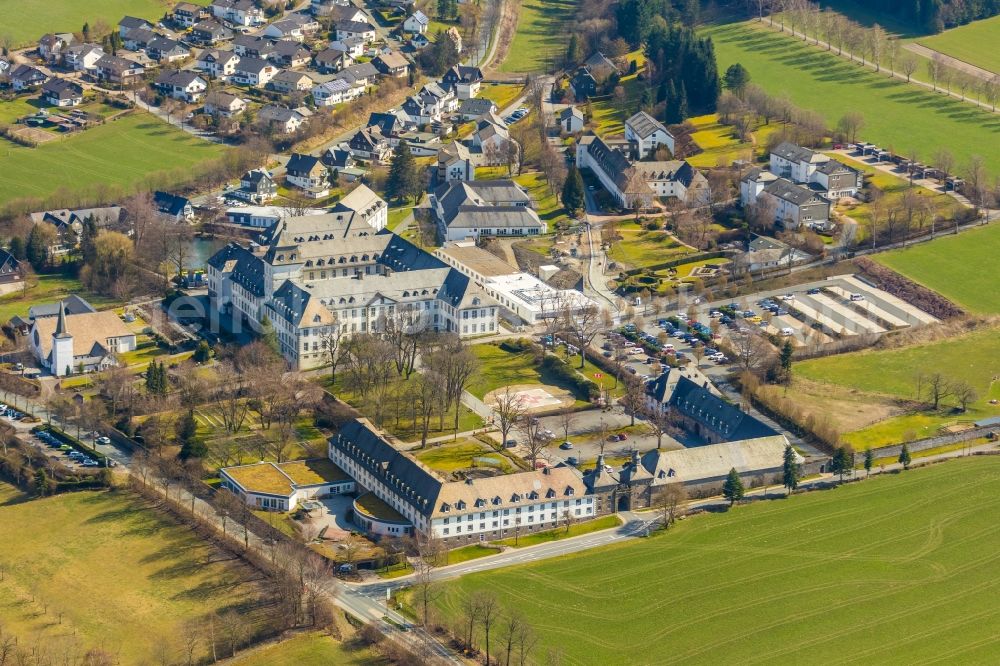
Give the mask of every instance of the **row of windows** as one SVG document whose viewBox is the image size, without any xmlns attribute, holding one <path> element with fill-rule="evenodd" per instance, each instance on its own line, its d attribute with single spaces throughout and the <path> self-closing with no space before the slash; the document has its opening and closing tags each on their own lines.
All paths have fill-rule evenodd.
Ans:
<svg viewBox="0 0 1000 666">
<path fill-rule="evenodd" d="M 464 532 L 469 533 L 477 531 L 481 532 L 487 530 L 487 523 L 480 522 L 477 529 L 475 524 L 464 526 Z M 508 528 L 512 527 L 510 519 L 504 519 L 501 526 L 499 520 L 493 520 L 490 524 L 490 529 L 495 529 Z M 550 513 L 548 519 L 552 526 L 556 526 L 559 522 L 557 513 Z M 578 517 L 592 513 L 589 509 L 585 512 L 579 508 L 574 509 L 574 515 Z M 535 525 L 534 516 L 529 515 L 525 525 Z M 463 533 L 463 525 L 456 525 L 455 530 L 456 535 Z M 545 521 L 545 514 L 539 516 L 538 525 L 544 525 Z M 442 529 L 442 535 L 449 535 L 451 528 L 447 527 Z M 523 525 L 520 521 L 516 520 L 514 525 Z"/>
</svg>

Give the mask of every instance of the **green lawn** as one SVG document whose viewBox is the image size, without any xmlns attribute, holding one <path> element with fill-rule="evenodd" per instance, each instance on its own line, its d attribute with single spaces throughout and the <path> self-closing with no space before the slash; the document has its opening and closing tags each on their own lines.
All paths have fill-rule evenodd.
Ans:
<svg viewBox="0 0 1000 666">
<path fill-rule="evenodd" d="M 56 301 L 73 294 L 80 295 L 98 309 L 102 309 L 120 304 L 120 302 L 111 298 L 91 293 L 87 291 L 79 280 L 59 274 L 43 274 L 32 279 L 37 283 L 27 291 L 26 296 L 20 289 L 0 297 L 0 323 L 6 323 L 15 315 L 26 317 L 30 307 L 34 305 Z"/>
<path fill-rule="evenodd" d="M 856 352 L 800 362 L 794 365 L 795 376 L 896 399 L 911 400 L 916 398 L 918 374 L 938 371 L 951 381 L 964 381 L 974 387 L 979 397 L 966 414 L 955 414 L 943 409 L 940 413 L 926 412 L 897 416 L 845 435 L 845 441 L 859 449 L 901 442 L 909 434 L 919 437 L 933 436 L 941 425 L 991 416 L 1000 416 L 1000 408 L 987 402 L 1000 397 L 1000 383 L 992 380 L 1000 373 L 1000 329 L 987 327 L 964 336 L 898 349 Z M 954 399 L 946 397 L 944 404 L 949 408 L 955 404 Z"/>
<path fill-rule="evenodd" d="M 1000 143 L 1000 117 L 977 109 L 972 105 L 868 70 L 841 57 L 754 23 L 737 23 L 707 27 L 702 34 L 712 37 L 721 72 L 737 61 L 748 69 L 754 81 L 774 95 L 786 95 L 798 106 L 819 112 L 831 127 L 847 112 L 858 111 L 866 117 L 862 137 L 906 154 L 915 149 L 919 158 L 927 160 L 940 148 L 950 148 L 961 166 L 973 155 L 982 155 L 991 173 L 1000 174 L 1000 151 L 988 148 Z"/>
<path fill-rule="evenodd" d="M 697 129 L 692 135 L 692 139 L 704 151 L 688 158 L 688 162 L 698 168 L 714 168 L 723 165 L 728 166 L 736 159 L 753 160 L 756 153 L 762 153 L 766 147 L 768 136 L 780 128 L 780 123 L 773 122 L 769 125 L 760 125 L 753 133 L 753 141 L 740 141 L 734 134 L 733 127 L 720 124 L 717 113 L 688 119 Z"/>
<path fill-rule="evenodd" d="M 487 467 L 499 469 L 506 473 L 514 471 L 514 467 L 510 460 L 484 443 L 474 439 L 466 439 L 454 443 L 449 442 L 439 445 L 431 445 L 426 449 L 413 451 L 414 456 L 423 463 L 435 471 L 446 473 L 477 467 Z"/>
<path fill-rule="evenodd" d="M 44 144 L 36 148 L 27 148 L 5 141 L 0 147 L 0 201 L 21 197 L 45 197 L 60 189 L 91 191 L 102 184 L 131 188 L 141 183 L 148 175 L 159 172 L 176 174 L 179 181 L 187 176 L 190 169 L 201 162 L 223 156 L 225 148 L 195 137 L 144 113 L 134 113 L 69 137 Z"/>
<path fill-rule="evenodd" d="M 549 191 L 548 184 L 543 173 L 539 172 L 531 172 L 517 175 L 514 179 L 518 184 L 525 188 L 533 201 L 535 209 L 540 219 L 548 224 L 549 230 L 553 232 L 555 223 L 566 221 L 568 217 L 565 210 L 557 199 L 555 194 Z"/>
<path fill-rule="evenodd" d="M 681 243 L 667 231 L 661 230 L 650 231 L 633 222 L 621 222 L 616 230 L 622 238 L 612 244 L 609 254 L 610 259 L 626 268 L 641 268 L 669 261 L 693 253 L 691 249 Z"/>
<path fill-rule="evenodd" d="M 476 544 L 466 546 L 451 550 L 447 552 L 447 565 L 457 564 L 482 557 L 496 554 L 500 551 L 496 549 Z"/>
<path fill-rule="evenodd" d="M 154 663 L 156 652 L 163 643 L 178 653 L 188 624 L 204 624 L 209 613 L 231 609 L 241 614 L 249 630 L 256 633 L 266 609 L 258 599 L 258 588 L 250 581 L 258 577 L 234 564 L 232 557 L 220 555 L 185 529 L 158 516 L 137 499 L 123 492 L 78 492 L 11 505 L 0 505 L 0 564 L 4 573 L 0 586 L 0 621 L 6 634 L 20 637 L 24 644 L 41 644 L 59 651 L 63 646 L 100 647 L 115 654 L 122 664 Z M 208 659 L 206 645 L 200 645 L 195 653 L 195 660 Z"/>
<path fill-rule="evenodd" d="M 1000 295 L 995 268 L 1000 245 L 1000 225 L 994 224 L 989 226 L 943 237 L 903 249 L 877 255 L 877 261 L 956 302 L 969 311 L 980 314 L 1000 314 Z"/>
<path fill-rule="evenodd" d="M 449 583 L 437 604 L 447 621 L 459 618 L 462 598 L 476 591 L 495 592 L 502 606 L 523 615 L 540 638 L 534 659 L 551 650 L 566 664 L 657 664 L 790 663 L 802 664 L 859 663 L 993 663 L 997 656 L 996 634 L 1000 629 L 995 569 L 1000 560 L 1000 533 L 995 520 L 1000 504 L 996 491 L 1000 459 L 994 457 L 957 461 L 781 501 L 759 502 L 720 514 L 702 514 L 650 538 L 497 571 L 473 574 Z"/>
<path fill-rule="evenodd" d="M 113 30 L 123 16 L 128 15 L 145 18 L 154 23 L 166 13 L 175 3 L 159 0 L 0 0 L 0 37 L 10 37 L 15 45 L 33 43 L 46 32 L 78 32 L 86 21 L 93 27 L 98 20 L 104 20 Z M 207 5 L 209 0 L 192 0 L 196 4 Z"/>
<path fill-rule="evenodd" d="M 564 34 L 563 25 L 572 18 L 576 5 L 575 0 L 526 0 L 521 3 L 516 32 L 506 58 L 499 68 L 502 72 L 532 73 L 550 71 L 554 63 L 563 56 L 565 49 L 564 41 L 558 37 Z"/>
<path fill-rule="evenodd" d="M 407 217 L 411 215 L 413 208 L 405 206 L 404 207 L 392 208 L 388 211 L 388 216 L 387 227 L 390 231 L 394 231 Z"/>
<path fill-rule="evenodd" d="M 535 365 L 530 351 L 515 353 L 508 352 L 493 344 L 481 344 L 471 347 L 481 362 L 479 371 L 473 378 L 468 388 L 469 392 L 482 399 L 489 392 L 509 385 L 528 384 L 545 384 L 570 390 L 570 388 L 541 370 Z M 579 364 L 579 357 L 570 363 L 574 370 Z M 587 377 L 593 380 L 593 376 L 585 366 L 584 371 Z M 588 363 L 588 367 L 596 369 Z"/>
<path fill-rule="evenodd" d="M 512 537 L 494 543 L 515 547 L 527 547 L 591 533 L 597 531 L 614 528 L 622 523 L 616 515 L 609 515 L 594 519 L 574 524 L 568 528 L 560 527 L 556 529 L 520 535 L 516 540 Z"/>
<path fill-rule="evenodd" d="M 918 39 L 918 43 L 964 61 L 996 73 L 1000 71 L 1000 15 L 991 18 L 977 21 L 931 36 Z"/>
<path fill-rule="evenodd" d="M 524 89 L 522 85 L 518 84 L 488 84 L 484 83 L 481 88 L 477 97 L 493 101 L 497 106 L 500 113 L 504 110 L 520 96 Z"/>
<path fill-rule="evenodd" d="M 340 666 L 362 666 L 387 663 L 382 659 L 377 657 L 369 650 L 358 645 L 345 645 L 322 633 L 300 634 L 288 640 L 248 653 L 230 662 L 231 666 L 310 666 L 324 664 L 336 664 Z"/>
</svg>

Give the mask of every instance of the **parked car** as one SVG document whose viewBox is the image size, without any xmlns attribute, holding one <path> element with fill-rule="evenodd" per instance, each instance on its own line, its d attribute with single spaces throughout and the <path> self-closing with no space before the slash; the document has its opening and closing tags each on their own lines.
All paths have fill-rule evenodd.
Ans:
<svg viewBox="0 0 1000 666">
<path fill-rule="evenodd" d="M 566 458 L 565 462 L 569 465 L 574 466 L 578 466 L 579 462 L 577 458 L 573 456 L 571 456 Z"/>
<path fill-rule="evenodd" d="M 863 301 L 865 300 L 865 296 L 859 293 L 852 293 L 850 296 L 850 301 L 854 302 Z"/>
<path fill-rule="evenodd" d="M 111 439 L 105 436 L 100 436 L 95 439 L 97 444 L 107 445 L 111 444 Z"/>
<path fill-rule="evenodd" d="M 562 450 L 569 450 L 573 449 L 573 445 L 572 443 L 568 441 L 564 441 L 558 446 Z"/>
<path fill-rule="evenodd" d="M 811 295 L 815 295 L 820 293 L 822 291 L 818 288 L 810 288 L 807 292 L 807 294 Z"/>
</svg>

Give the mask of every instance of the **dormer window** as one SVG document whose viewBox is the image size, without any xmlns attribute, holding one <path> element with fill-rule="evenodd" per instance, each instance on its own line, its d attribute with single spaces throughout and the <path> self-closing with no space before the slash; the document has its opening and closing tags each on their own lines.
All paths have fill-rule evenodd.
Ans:
<svg viewBox="0 0 1000 666">
<path fill-rule="evenodd" d="M 460 500 L 460 501 L 456 503 L 456 508 L 461 511 L 465 509 L 466 507 L 466 503 L 462 500 Z"/>
<path fill-rule="evenodd" d="M 502 501 L 500 497 L 499 496 L 495 496 L 492 501 L 493 505 L 498 505 L 502 503 Z"/>
<path fill-rule="evenodd" d="M 571 496 L 575 494 L 575 491 L 573 487 L 567 486 L 564 494 L 568 496 Z"/>
<path fill-rule="evenodd" d="M 479 498 L 475 501 L 474 505 L 477 509 L 486 505 L 486 500 L 482 499 L 483 498 Z"/>
<path fill-rule="evenodd" d="M 551 498 L 556 496 L 556 494 L 555 490 L 550 488 L 547 492 L 546 494 L 546 498 Z"/>
</svg>

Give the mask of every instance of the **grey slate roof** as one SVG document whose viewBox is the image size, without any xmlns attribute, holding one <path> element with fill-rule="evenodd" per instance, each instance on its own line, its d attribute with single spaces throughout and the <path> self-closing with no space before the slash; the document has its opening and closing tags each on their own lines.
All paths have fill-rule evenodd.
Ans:
<svg viewBox="0 0 1000 666">
<path fill-rule="evenodd" d="M 817 194 L 813 191 L 806 187 L 801 186 L 783 178 L 779 178 L 766 186 L 763 191 L 771 195 L 799 206 L 806 204 L 813 200 L 819 200 Z"/>
<path fill-rule="evenodd" d="M 699 385 L 687 377 L 681 377 L 678 381 L 670 405 L 679 412 L 718 434 L 727 441 L 737 441 L 777 435 L 778 433 L 756 418 L 740 409 L 737 405 L 727 402 L 713 393 L 706 387 Z"/>
<path fill-rule="evenodd" d="M 81 297 L 74 294 L 66 297 L 62 302 L 48 303 L 36 305 L 29 308 L 28 315 L 29 320 L 40 318 L 57 316 L 61 305 L 65 307 L 66 313 L 70 315 L 86 313 L 92 313 L 97 311 L 91 304 Z"/>
<path fill-rule="evenodd" d="M 625 121 L 626 125 L 630 126 L 642 139 L 650 136 L 658 130 L 662 131 L 669 134 L 669 132 L 665 126 L 650 115 L 644 111 L 639 111 Z"/>
<path fill-rule="evenodd" d="M 808 161 L 812 158 L 814 151 L 813 151 L 790 142 L 783 142 L 773 149 L 771 152 L 785 159 L 793 162 Z"/>
</svg>

